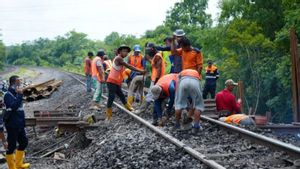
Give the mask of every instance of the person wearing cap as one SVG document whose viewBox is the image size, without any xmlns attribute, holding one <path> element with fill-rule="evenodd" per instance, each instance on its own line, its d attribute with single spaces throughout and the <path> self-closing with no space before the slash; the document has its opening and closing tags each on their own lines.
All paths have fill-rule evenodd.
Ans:
<svg viewBox="0 0 300 169">
<path fill-rule="evenodd" d="M 203 93 L 203 99 L 207 99 L 208 94 L 210 94 L 212 100 L 213 99 L 215 98 L 215 92 L 216 88 L 217 80 L 219 77 L 219 73 L 218 68 L 214 65 L 212 60 L 208 60 L 208 66 L 206 66 L 205 71 L 205 83 Z"/>
<path fill-rule="evenodd" d="M 134 49 L 134 51 L 133 55 L 130 55 L 128 59 L 128 64 L 129 64 L 139 69 L 144 70 L 145 68 L 145 60 L 141 54 L 141 50 L 140 45 L 135 45 L 133 49 Z M 128 87 L 129 89 L 132 81 L 137 75 L 141 75 L 141 73 L 135 71 L 131 71 L 130 75 L 129 75 L 127 80 L 126 80 Z M 130 98 L 128 97 L 129 100 L 134 100 L 133 96 L 132 99 L 130 96 Z"/>
<path fill-rule="evenodd" d="M 88 52 L 88 56 L 85 58 L 84 63 L 84 70 L 86 78 L 87 90 L 88 93 L 91 92 L 92 82 L 92 68 L 91 70 L 92 57 L 94 56 L 93 52 Z"/>
<path fill-rule="evenodd" d="M 166 115 L 168 117 L 170 117 L 172 109 L 174 104 L 175 94 L 177 83 L 178 74 L 167 74 L 160 78 L 156 84 L 151 89 L 152 97 L 155 101 L 154 100 L 153 120 L 153 125 L 158 125 L 162 126 L 164 125 L 164 121 L 162 118 L 163 113 L 162 106 L 163 103 L 165 99 L 169 98 L 169 100 Z"/>
<path fill-rule="evenodd" d="M 182 58 L 182 70 L 188 69 L 192 69 L 198 71 L 198 72 L 201 76 L 202 67 L 203 63 L 203 57 L 201 51 L 197 49 L 192 47 L 189 39 L 185 37 L 181 38 L 180 40 L 180 44 L 181 48 L 177 49 L 176 48 L 175 39 L 176 41 L 176 37 L 174 34 L 173 41 L 173 42 L 171 46 L 172 51 L 171 51 L 173 56 L 174 54 L 176 58 L 178 56 Z"/>
<path fill-rule="evenodd" d="M 244 125 L 246 126 L 255 125 L 255 123 L 253 119 L 247 115 L 243 114 L 233 114 L 235 115 L 231 115 L 227 117 L 220 117 L 219 120 L 226 123 L 237 125 Z"/>
<path fill-rule="evenodd" d="M 179 81 L 178 86 L 176 90 L 175 105 L 175 113 L 176 121 L 175 128 L 179 128 L 180 126 L 180 122 L 182 110 L 185 109 L 189 108 L 188 119 L 190 119 L 190 121 L 193 121 L 192 125 L 192 129 L 193 133 L 195 133 L 201 129 L 200 122 L 199 124 L 200 119 L 200 115 L 204 110 L 204 104 L 203 100 L 201 87 L 200 82 L 200 76 L 198 72 L 198 71 L 191 69 L 186 69 L 179 73 L 178 78 L 179 76 Z M 190 106 L 188 106 L 188 103 L 190 103 Z M 194 116 L 193 120 L 192 116 Z"/>
<path fill-rule="evenodd" d="M 216 102 L 216 107 L 218 112 L 220 116 L 228 116 L 233 114 L 237 114 L 241 112 L 240 106 L 241 102 L 241 98 L 240 100 L 239 98 L 237 102 L 235 97 L 232 92 L 236 85 L 237 87 L 238 83 L 235 83 L 232 79 L 228 79 L 225 83 L 225 89 L 217 93 L 216 96 L 215 100 Z"/>
<path fill-rule="evenodd" d="M 23 163 L 25 155 L 25 150 L 28 144 L 28 139 L 26 135 L 25 126 L 25 113 L 23 107 L 23 89 L 19 86 L 21 86 L 21 79 L 17 76 L 14 75 L 9 78 L 9 87 L 8 91 L 4 94 L 4 102 L 6 109 L 3 115 L 3 119 L 7 133 L 7 137 L 8 147 L 6 151 L 6 161 L 9 169 L 21 169 L 30 167 L 30 163 Z"/>
<path fill-rule="evenodd" d="M 118 96 L 125 107 L 127 109 L 130 111 L 134 110 L 133 109 L 127 102 L 125 98 L 125 95 L 123 94 L 121 86 L 124 79 L 123 77 L 123 73 L 126 67 L 127 68 L 131 70 L 143 73 L 145 73 L 145 71 L 140 69 L 138 69 L 131 65 L 125 62 L 124 59 L 128 54 L 131 50 L 131 48 L 126 45 L 121 45 L 118 49 L 118 56 L 115 57 L 112 64 L 112 68 L 108 76 L 107 83 L 107 85 L 109 93 L 108 97 L 106 115 L 106 119 L 107 121 L 111 121 L 112 117 L 112 105 L 115 98 L 115 95 L 119 95 Z"/>
<path fill-rule="evenodd" d="M 158 51 L 153 43 L 147 43 L 146 46 L 145 59 L 150 63 L 152 68 L 151 77 L 150 90 L 164 74 L 165 66 L 163 58 L 160 52 Z M 152 97 L 151 92 L 148 92 L 146 96 L 146 102 L 143 102 L 143 103 L 140 108 L 139 112 L 135 112 L 138 113 L 145 111 L 150 105 L 153 100 Z"/>
<path fill-rule="evenodd" d="M 103 106 L 99 104 L 102 96 L 102 92 L 105 81 L 105 75 L 103 63 L 103 58 L 105 54 L 104 50 L 102 49 L 100 49 L 97 53 L 96 57 L 93 59 L 92 64 L 92 76 L 94 84 L 95 91 L 93 97 L 91 109 L 98 109 L 102 107 L 104 107 Z"/>
</svg>

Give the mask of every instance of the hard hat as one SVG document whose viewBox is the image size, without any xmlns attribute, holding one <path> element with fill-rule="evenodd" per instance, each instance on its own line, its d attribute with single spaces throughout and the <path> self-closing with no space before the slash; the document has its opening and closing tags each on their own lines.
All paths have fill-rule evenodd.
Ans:
<svg viewBox="0 0 300 169">
<path fill-rule="evenodd" d="M 141 50 L 140 45 L 134 45 L 133 50 L 137 52 L 141 52 Z"/>
</svg>

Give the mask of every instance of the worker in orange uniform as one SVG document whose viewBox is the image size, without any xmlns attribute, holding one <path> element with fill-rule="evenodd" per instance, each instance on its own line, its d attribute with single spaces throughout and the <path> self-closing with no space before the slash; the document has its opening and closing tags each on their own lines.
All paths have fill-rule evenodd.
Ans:
<svg viewBox="0 0 300 169">
<path fill-rule="evenodd" d="M 232 94 L 233 88 L 239 84 L 237 83 L 235 83 L 232 79 L 228 79 L 225 83 L 225 89 L 217 93 L 216 96 L 215 101 L 216 99 L 216 107 L 218 112 L 220 116 L 228 116 L 233 114 L 237 114 L 241 112 L 240 106 L 241 104 L 241 99 L 238 99 L 238 101 L 236 101 L 236 97 Z"/>
<path fill-rule="evenodd" d="M 160 78 L 156 84 L 151 88 L 152 97 L 155 101 L 154 100 L 153 120 L 152 124 L 158 126 L 156 125 L 163 126 L 166 120 L 162 119 L 163 114 L 162 105 L 165 99 L 169 98 L 168 106 L 167 109 L 166 114 L 167 118 L 170 117 L 173 106 L 174 105 L 175 93 L 178 79 L 177 74 L 167 74 Z"/>
<path fill-rule="evenodd" d="M 255 125 L 255 123 L 253 119 L 247 115 L 243 114 L 233 114 L 235 115 L 231 115 L 227 117 L 223 117 L 219 118 L 219 120 L 230 124 L 239 125 Z"/>
<path fill-rule="evenodd" d="M 103 93 L 107 93 L 107 88 L 106 81 L 108 77 L 110 71 L 112 67 L 112 62 L 108 57 L 106 54 L 103 58 L 104 62 L 103 62 L 105 74 L 105 82 L 103 86 Z"/>
<path fill-rule="evenodd" d="M 94 82 L 95 92 L 93 98 L 93 104 L 91 108 L 92 109 L 98 109 L 102 107 L 104 107 L 103 106 L 99 104 L 102 96 L 103 88 L 105 81 L 105 77 L 103 65 L 103 58 L 105 54 L 104 50 L 102 49 L 98 51 L 97 56 L 93 59 L 92 64 L 92 75 Z"/>
<path fill-rule="evenodd" d="M 153 43 L 147 43 L 146 48 L 146 55 L 145 59 L 150 63 L 151 63 L 152 69 L 151 77 L 150 90 L 164 74 L 165 70 L 165 64 L 162 56 L 160 52 L 158 51 Z M 153 101 L 151 92 L 148 92 L 146 96 L 146 102 L 143 102 L 142 106 L 140 108 L 139 112 L 135 112 L 138 113 L 145 111 L 150 105 L 152 101 Z"/>
<path fill-rule="evenodd" d="M 109 93 L 108 97 L 106 115 L 106 119 L 107 121 L 111 121 L 112 117 L 112 106 L 116 93 L 127 110 L 131 111 L 134 109 L 129 105 L 127 103 L 124 94 L 123 94 L 121 86 L 124 79 L 123 76 L 123 72 L 125 69 L 125 67 L 138 72 L 145 73 L 145 71 L 143 70 L 138 69 L 129 64 L 124 61 L 124 58 L 127 57 L 128 53 L 131 51 L 130 47 L 129 47 L 125 45 L 121 45 L 118 49 L 118 56 L 115 57 L 113 61 L 112 68 L 109 74 L 107 81 L 106 80 Z"/>
<path fill-rule="evenodd" d="M 87 90 L 88 93 L 91 92 L 92 82 L 92 68 L 91 70 L 92 57 L 94 56 L 93 53 L 94 52 L 88 52 L 88 56 L 85 58 L 84 63 L 84 70 L 86 78 L 86 82 Z"/>
<path fill-rule="evenodd" d="M 145 67 L 145 61 L 142 54 L 141 55 L 141 50 L 140 45 L 135 45 L 133 49 L 134 51 L 134 53 L 133 54 L 129 56 L 128 60 L 128 64 L 129 64 L 141 70 L 143 70 Z M 129 88 L 130 84 L 130 83 L 133 78 L 137 75 L 141 75 L 140 74 L 139 72 L 131 71 L 130 77 L 129 75 L 127 82 Z"/>
<path fill-rule="evenodd" d="M 176 91 L 175 106 L 176 121 L 175 128 L 180 128 L 180 124 L 181 114 L 182 110 L 185 109 L 189 108 L 188 119 L 192 119 L 190 120 L 193 121 L 192 126 L 192 131 L 193 133 L 197 133 L 201 128 L 199 121 L 200 119 L 200 115 L 204 110 L 204 105 L 200 83 L 200 76 L 198 72 L 198 71 L 191 69 L 185 69 L 179 73 L 179 81 L 178 86 Z M 190 106 L 188 106 L 189 101 L 190 102 Z M 194 116 L 193 120 L 192 116 Z"/>
<path fill-rule="evenodd" d="M 202 68 L 203 64 L 203 57 L 201 51 L 197 49 L 192 47 L 189 39 L 185 37 L 183 37 L 180 41 L 180 47 L 182 48 L 176 49 L 176 46 L 175 41 L 176 37 L 174 34 L 172 43 L 171 48 L 172 55 L 174 55 L 182 57 L 182 68 L 183 70 L 187 69 L 191 69 L 195 70 L 201 75 Z"/>
<path fill-rule="evenodd" d="M 207 95 L 210 94 L 212 100 L 213 99 L 215 98 L 215 92 L 216 88 L 217 80 L 219 77 L 219 73 L 218 68 L 214 65 L 212 60 L 208 60 L 208 65 L 205 69 L 205 83 L 203 93 L 203 99 L 207 99 Z"/>
</svg>

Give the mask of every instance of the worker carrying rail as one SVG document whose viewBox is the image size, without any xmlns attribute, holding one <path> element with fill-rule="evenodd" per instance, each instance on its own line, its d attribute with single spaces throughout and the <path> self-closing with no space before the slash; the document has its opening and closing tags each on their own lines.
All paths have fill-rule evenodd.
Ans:
<svg viewBox="0 0 300 169">
<path fill-rule="evenodd" d="M 192 126 L 192 131 L 193 133 L 197 133 L 201 128 L 200 123 L 200 115 L 204 110 L 204 104 L 200 82 L 200 76 L 198 72 L 198 71 L 191 69 L 184 69 L 178 76 L 179 80 L 177 90 L 176 89 L 175 105 L 176 121 L 175 128 L 180 128 L 180 124 L 181 114 L 182 110 L 185 109 L 189 108 L 190 110 L 188 114 L 188 119 L 192 119 L 190 120 L 193 121 Z M 190 103 L 190 106 L 188 106 L 188 103 Z"/>
<path fill-rule="evenodd" d="M 125 69 L 125 67 L 135 71 L 140 72 L 144 74 L 147 71 L 138 69 L 125 62 L 124 59 L 128 54 L 131 50 L 131 48 L 125 45 L 121 45 L 118 49 L 118 56 L 115 57 L 113 61 L 112 68 L 109 74 L 107 81 L 108 93 L 109 91 L 108 97 L 106 115 L 106 119 L 107 121 L 111 121 L 112 117 L 112 105 L 115 98 L 115 95 L 119 95 L 118 96 L 123 104 L 124 104 L 125 108 L 131 111 L 134 109 L 126 102 L 125 95 L 123 94 L 121 86 L 124 79 L 123 76 L 123 72 Z"/>
<path fill-rule="evenodd" d="M 237 87 L 239 83 L 235 83 L 232 79 L 229 79 L 225 81 L 225 89 L 217 93 L 215 98 L 217 111 L 220 117 L 224 116 L 228 116 L 233 114 L 237 114 L 241 112 L 240 106 L 242 101 L 243 100 L 239 99 L 236 102 L 236 98 L 232 93 L 232 92 L 236 85 Z"/>
<path fill-rule="evenodd" d="M 29 168 L 31 164 L 27 163 L 23 163 L 25 153 L 24 151 L 28 144 L 28 139 L 26 135 L 25 128 L 25 113 L 23 107 L 23 89 L 20 88 L 21 82 L 18 76 L 11 76 L 9 79 L 9 88 L 4 97 L 4 101 L 6 108 L 6 110 L 3 116 L 3 121 L 4 119 L 5 126 L 7 133 L 8 148 L 6 152 L 6 158 L 7 164 L 9 169 L 24 168 Z M 18 141 L 18 147 L 15 153 L 17 143 Z"/>
<path fill-rule="evenodd" d="M 155 101 L 154 102 L 153 119 L 153 123 L 151 124 L 156 125 L 163 126 L 166 120 L 162 118 L 163 114 L 162 105 L 164 102 L 164 100 L 169 99 L 168 105 L 166 113 L 167 118 L 171 116 L 171 112 L 174 104 L 175 94 L 177 84 L 178 80 L 178 75 L 176 74 L 167 74 L 169 75 L 165 75 L 159 79 L 157 83 L 151 89 L 152 96 Z"/>
<path fill-rule="evenodd" d="M 231 115 L 227 117 L 223 117 L 219 118 L 219 120 L 230 124 L 239 125 L 255 125 L 255 123 L 253 119 L 247 115 L 243 114 L 233 114 L 235 115 Z"/>
</svg>

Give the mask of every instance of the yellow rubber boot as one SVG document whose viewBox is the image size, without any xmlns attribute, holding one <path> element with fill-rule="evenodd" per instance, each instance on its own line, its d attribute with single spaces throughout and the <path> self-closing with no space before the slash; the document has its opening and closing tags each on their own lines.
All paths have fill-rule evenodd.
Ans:
<svg viewBox="0 0 300 169">
<path fill-rule="evenodd" d="M 111 121 L 112 117 L 112 108 L 107 108 L 106 113 L 106 120 Z"/>
<path fill-rule="evenodd" d="M 132 106 L 127 103 L 127 104 L 124 105 L 127 110 L 132 111 L 134 110 Z"/>
<path fill-rule="evenodd" d="M 134 97 L 132 96 L 128 96 L 127 104 L 130 105 L 131 108 L 134 100 Z"/>
<path fill-rule="evenodd" d="M 30 164 L 28 163 L 23 163 L 25 152 L 23 151 L 17 150 L 16 153 L 15 160 L 16 168 L 19 169 L 25 169 L 30 167 Z"/>
<path fill-rule="evenodd" d="M 8 167 L 8 169 L 16 169 L 15 161 L 14 154 L 8 154 L 10 155 L 6 155 L 6 160 Z"/>
</svg>

